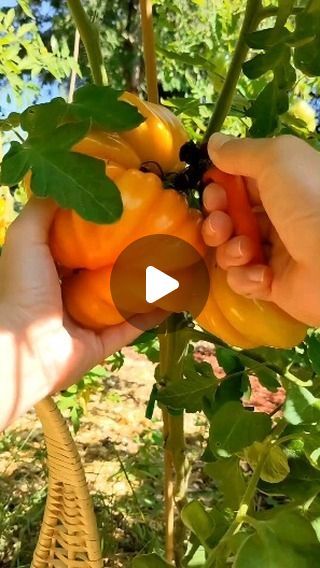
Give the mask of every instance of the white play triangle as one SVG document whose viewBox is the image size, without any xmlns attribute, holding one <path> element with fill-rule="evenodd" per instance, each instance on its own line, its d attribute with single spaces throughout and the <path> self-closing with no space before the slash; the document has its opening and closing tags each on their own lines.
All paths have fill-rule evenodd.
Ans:
<svg viewBox="0 0 320 568">
<path fill-rule="evenodd" d="M 179 288 L 179 281 L 173 278 L 167 274 L 160 270 L 152 266 L 148 266 L 146 269 L 146 302 L 151 304 L 162 298 L 167 295 Z"/>
</svg>

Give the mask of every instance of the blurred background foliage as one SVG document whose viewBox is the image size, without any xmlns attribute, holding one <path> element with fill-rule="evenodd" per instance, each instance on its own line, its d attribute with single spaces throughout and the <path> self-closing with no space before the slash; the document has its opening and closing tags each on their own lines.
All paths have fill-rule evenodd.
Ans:
<svg viewBox="0 0 320 568">
<path fill-rule="evenodd" d="M 180 114 L 192 136 L 197 138 L 203 133 L 225 78 L 238 36 L 245 5 L 245 0 L 154 0 L 154 20 L 158 57 L 159 90 L 163 100 Z M 59 94 L 63 96 L 67 95 L 70 74 L 72 69 L 77 70 L 77 85 L 89 78 L 89 71 L 83 46 L 80 46 L 79 65 L 72 58 L 74 42 L 74 29 L 66 2 L 59 0 L 2 0 L 0 7 L 0 77 L 2 88 L 0 110 L 2 115 L 32 103 L 47 100 Z M 141 47 L 141 35 L 138 0 L 86 0 L 85 7 L 99 29 L 104 60 L 110 84 L 116 88 L 138 91 L 145 95 L 144 68 Z M 245 134 L 251 123 L 246 114 L 250 99 L 254 100 L 270 79 L 270 72 L 254 80 L 249 79 L 242 74 L 230 114 L 224 125 L 224 129 L 235 134 Z M 298 73 L 296 82 L 290 94 L 291 116 L 295 116 L 294 127 L 305 127 L 298 123 L 301 117 L 307 124 L 307 130 L 315 131 L 317 107 L 316 112 L 306 105 L 318 91 L 318 78 L 307 79 Z M 264 20 L 262 27 L 270 26 L 271 18 Z M 265 6 L 273 6 L 272 2 L 266 1 Z M 289 117 L 285 116 L 284 121 L 287 126 Z"/>
</svg>

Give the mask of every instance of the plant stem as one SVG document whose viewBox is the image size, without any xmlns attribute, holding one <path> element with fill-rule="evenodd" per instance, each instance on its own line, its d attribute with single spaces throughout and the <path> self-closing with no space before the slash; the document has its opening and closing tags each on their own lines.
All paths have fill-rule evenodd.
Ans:
<svg viewBox="0 0 320 568">
<path fill-rule="evenodd" d="M 206 562 L 203 568 L 213 568 L 217 559 L 218 555 L 223 555 L 224 553 L 230 537 L 239 532 L 244 522 L 246 522 L 246 518 L 250 507 L 256 493 L 257 486 L 263 468 L 271 447 L 276 444 L 282 432 L 286 428 L 286 423 L 284 420 L 280 420 L 273 429 L 269 437 L 265 441 L 264 446 L 260 454 L 259 459 L 251 477 L 241 501 L 238 511 L 235 518 L 218 544 L 210 553 Z"/>
<path fill-rule="evenodd" d="M 90 20 L 83 7 L 80 0 L 67 0 L 68 5 L 75 24 L 79 32 L 83 44 L 85 48 L 94 84 L 101 85 L 107 84 L 107 78 L 106 71 L 104 67 L 98 30 L 95 24 Z"/>
<path fill-rule="evenodd" d="M 169 563 L 174 560 L 177 568 L 181 566 L 184 553 L 185 528 L 180 518 L 176 522 L 173 530 L 174 504 L 179 512 L 185 503 L 189 471 L 189 466 L 186 453 L 184 434 L 184 414 L 173 416 L 163 409 L 165 444 L 165 473 L 166 537 L 166 558 Z M 162 333 L 159 335 L 160 349 L 159 380 L 162 387 L 176 381 L 182 380 L 183 365 L 188 345 L 188 340 L 184 331 L 184 318 L 179 314 L 172 314 L 161 328 Z M 174 470 L 174 489 L 172 493 L 172 470 Z"/>
<path fill-rule="evenodd" d="M 247 3 L 242 26 L 239 37 L 227 75 L 224 84 L 217 101 L 214 112 L 211 118 L 203 140 L 207 142 L 211 134 L 220 130 L 230 109 L 240 74 L 242 69 L 242 65 L 246 58 L 249 49 L 246 43 L 246 38 L 247 34 L 255 30 L 259 22 L 259 15 L 261 8 L 261 0 L 247 0 Z"/>
<path fill-rule="evenodd" d="M 144 56 L 146 78 L 148 98 L 149 101 L 158 104 L 159 102 L 159 97 L 157 79 L 157 72 L 156 57 L 152 12 L 152 0 L 140 0 L 140 7 L 142 27 L 142 33 Z"/>
</svg>

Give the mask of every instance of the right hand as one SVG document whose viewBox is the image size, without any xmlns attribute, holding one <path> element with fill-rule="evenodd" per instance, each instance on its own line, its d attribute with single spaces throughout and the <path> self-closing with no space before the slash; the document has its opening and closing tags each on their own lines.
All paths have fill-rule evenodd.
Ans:
<svg viewBox="0 0 320 568">
<path fill-rule="evenodd" d="M 252 205 L 260 207 L 258 218 L 264 243 L 267 251 L 268 265 L 258 265 L 250 264 L 253 254 L 251 241 L 246 236 L 233 236 L 232 221 L 226 212 L 227 204 L 224 189 L 216 184 L 207 185 L 204 194 L 204 206 L 208 215 L 203 225 L 203 236 L 209 246 L 217 247 L 216 256 L 218 265 L 226 271 L 229 285 L 237 293 L 254 298 L 273 302 L 293 317 L 311 326 L 320 326 L 320 154 L 306 143 L 293 136 L 264 139 L 236 139 L 219 133 L 212 136 L 208 144 L 209 155 L 215 166 L 226 173 L 244 176 Z"/>
</svg>

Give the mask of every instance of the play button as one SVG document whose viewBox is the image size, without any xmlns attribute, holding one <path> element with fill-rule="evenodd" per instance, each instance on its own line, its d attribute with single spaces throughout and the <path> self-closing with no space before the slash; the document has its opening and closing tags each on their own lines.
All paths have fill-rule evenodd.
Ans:
<svg viewBox="0 0 320 568">
<path fill-rule="evenodd" d="M 125 320 L 135 320 L 134 325 L 144 331 L 149 328 L 141 323 L 137 323 L 136 315 L 151 312 L 157 307 L 169 313 L 190 312 L 195 319 L 201 312 L 207 300 L 209 292 L 209 277 L 206 262 L 199 252 L 183 239 L 163 234 L 156 234 L 136 240 L 122 251 L 113 266 L 110 279 L 110 289 L 113 302 L 117 310 Z"/>
<path fill-rule="evenodd" d="M 146 269 L 146 303 L 152 304 L 171 293 L 179 288 L 179 281 L 160 270 L 152 266 L 148 266 Z"/>
</svg>

